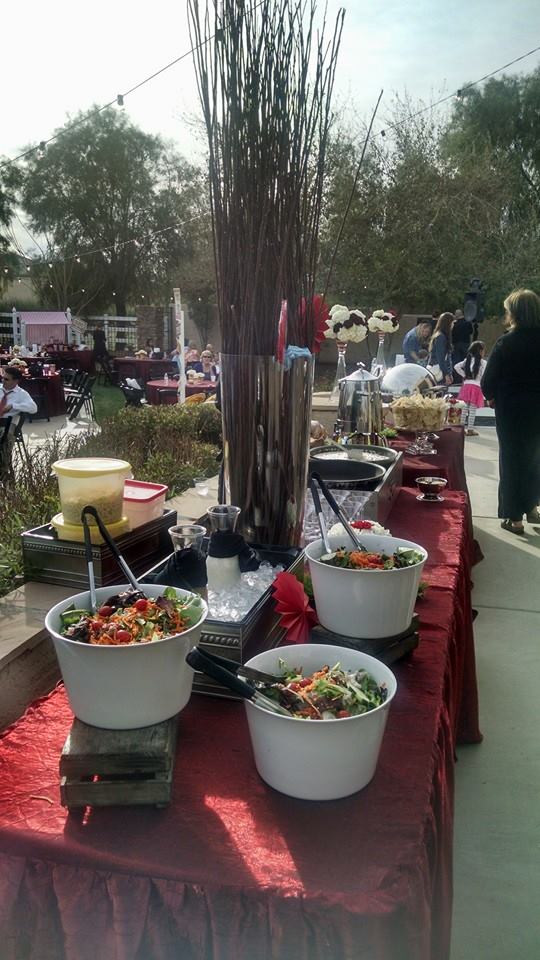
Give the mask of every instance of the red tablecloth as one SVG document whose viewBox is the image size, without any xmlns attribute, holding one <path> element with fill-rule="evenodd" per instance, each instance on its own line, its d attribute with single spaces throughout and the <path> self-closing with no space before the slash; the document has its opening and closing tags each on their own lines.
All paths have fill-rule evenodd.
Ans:
<svg viewBox="0 0 540 960">
<path fill-rule="evenodd" d="M 159 379 L 146 382 L 146 398 L 150 404 L 158 404 L 159 400 L 158 393 L 159 389 L 174 388 L 178 381 L 167 381 Z M 216 383 L 208 380 L 202 380 L 193 385 L 186 382 L 186 390 L 185 388 L 186 397 L 203 392 L 207 394 L 215 393 L 216 389 Z"/>
<path fill-rule="evenodd" d="M 126 357 L 122 358 L 115 358 L 113 362 L 118 375 L 118 381 L 124 380 L 127 377 L 136 379 L 145 384 L 147 381 L 159 378 L 163 376 L 166 371 L 169 374 L 177 373 L 178 369 L 177 364 L 169 360 L 160 360 L 147 358 Z"/>
<path fill-rule="evenodd" d="M 33 377 L 29 379 L 25 379 L 22 383 L 23 388 L 27 390 L 31 396 L 37 399 L 42 394 L 46 395 L 47 407 L 46 407 L 49 417 L 53 417 L 60 416 L 66 413 L 66 407 L 63 383 L 60 373 L 52 376 Z M 45 406 L 40 409 L 38 405 L 38 411 L 43 417 L 45 410 Z"/>
<path fill-rule="evenodd" d="M 403 486 L 414 487 L 416 478 L 422 476 L 440 476 L 448 480 L 448 489 L 466 491 L 467 487 L 464 466 L 464 427 L 456 426 L 439 431 L 438 435 L 439 439 L 433 442 L 438 454 L 429 456 L 411 455 L 405 452 L 413 439 L 413 435 L 401 435 L 392 442 L 392 447 L 404 452 L 403 463 Z"/>
<path fill-rule="evenodd" d="M 58 757 L 72 718 L 62 690 L 37 704 L 5 734 L 0 752 L 0 933 L 4 960 L 174 960 L 448 960 L 451 911 L 453 767 L 456 734 L 477 742 L 476 687 L 469 593 L 470 551 L 465 497 L 457 492 L 433 507 L 418 503 L 413 491 L 402 491 L 389 521 L 393 532 L 413 537 L 419 530 L 430 555 L 426 578 L 432 586 L 420 604 L 421 642 L 414 654 L 397 668 L 398 692 L 391 710 L 376 777 L 362 793 L 340 801 L 314 804 L 285 797 L 267 787 L 255 773 L 242 704 L 194 697 L 181 716 L 173 804 L 169 809 L 96 809 L 68 814 L 58 803 Z"/>
</svg>

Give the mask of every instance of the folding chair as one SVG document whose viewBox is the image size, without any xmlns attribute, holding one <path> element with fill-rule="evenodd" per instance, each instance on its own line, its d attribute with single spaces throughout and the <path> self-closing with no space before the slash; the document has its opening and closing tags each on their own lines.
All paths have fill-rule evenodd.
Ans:
<svg viewBox="0 0 540 960">
<path fill-rule="evenodd" d="M 22 461 L 24 463 L 29 467 L 31 466 L 31 459 L 30 454 L 26 445 L 22 428 L 27 418 L 27 414 L 21 413 L 16 415 L 17 419 L 12 432 L 13 441 L 14 441 L 13 449 L 16 450 Z"/>
<path fill-rule="evenodd" d="M 68 418 L 73 420 L 77 418 L 83 406 L 89 418 L 95 420 L 95 408 L 92 390 L 97 378 L 85 375 L 85 379 L 80 389 L 66 391 L 66 407 Z"/>
<path fill-rule="evenodd" d="M 178 395 L 177 388 L 172 388 L 158 388 L 157 392 L 158 398 L 158 405 L 172 405 L 178 403 Z"/>
</svg>

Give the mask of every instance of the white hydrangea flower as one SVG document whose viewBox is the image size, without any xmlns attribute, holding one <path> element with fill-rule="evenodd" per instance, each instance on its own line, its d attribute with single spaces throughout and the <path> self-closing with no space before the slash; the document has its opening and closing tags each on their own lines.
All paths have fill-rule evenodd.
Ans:
<svg viewBox="0 0 540 960">
<path fill-rule="evenodd" d="M 349 308 L 343 305 L 335 304 L 330 310 L 330 317 L 332 322 L 334 323 L 338 322 L 343 323 L 349 318 L 350 312 Z"/>
<path fill-rule="evenodd" d="M 362 324 L 354 324 L 351 328 L 344 328 L 340 333 L 340 339 L 356 343 L 360 343 L 368 336 L 368 330 L 366 326 Z"/>
</svg>

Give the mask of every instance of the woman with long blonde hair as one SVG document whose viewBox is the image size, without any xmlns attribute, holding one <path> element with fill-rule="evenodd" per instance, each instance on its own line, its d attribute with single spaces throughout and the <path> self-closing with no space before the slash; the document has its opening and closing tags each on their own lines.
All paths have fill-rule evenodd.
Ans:
<svg viewBox="0 0 540 960">
<path fill-rule="evenodd" d="M 506 323 L 509 328 L 508 332 L 498 340 L 490 355 L 481 383 L 484 396 L 494 405 L 499 446 L 499 501 L 498 516 L 502 519 L 501 528 L 518 535 L 524 535 L 523 515 L 532 523 L 540 522 L 540 516 L 537 507 L 540 501 L 540 299 L 533 290 L 519 289 L 510 293 L 504 302 Z"/>
</svg>

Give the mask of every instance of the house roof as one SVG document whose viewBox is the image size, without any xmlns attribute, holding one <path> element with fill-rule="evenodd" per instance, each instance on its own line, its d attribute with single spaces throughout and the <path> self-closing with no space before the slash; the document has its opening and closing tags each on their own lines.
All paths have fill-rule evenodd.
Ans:
<svg viewBox="0 0 540 960">
<path fill-rule="evenodd" d="M 70 326 L 71 322 L 63 311 L 20 311 L 20 318 L 21 322 L 34 325 L 56 325 L 61 324 Z"/>
</svg>

